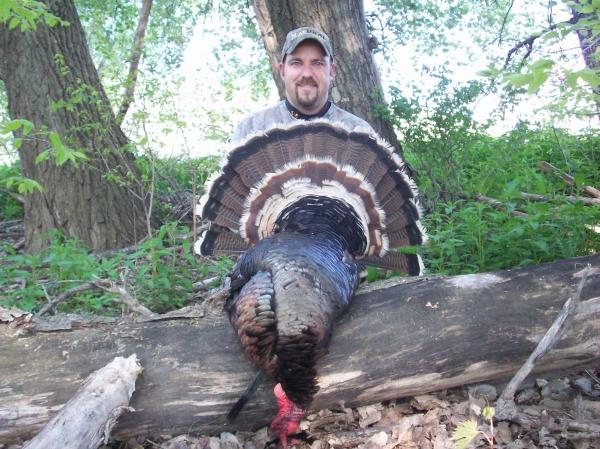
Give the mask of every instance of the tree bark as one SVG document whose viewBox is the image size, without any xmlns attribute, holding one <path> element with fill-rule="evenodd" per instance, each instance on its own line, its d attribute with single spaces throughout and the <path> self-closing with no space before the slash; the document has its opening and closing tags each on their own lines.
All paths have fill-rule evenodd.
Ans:
<svg viewBox="0 0 600 449">
<path fill-rule="evenodd" d="M 594 71 L 598 75 L 600 75 L 600 60 L 598 57 L 597 50 L 600 45 L 600 36 L 597 29 L 600 18 L 596 12 L 586 13 L 582 13 L 573 8 L 572 10 L 574 25 L 578 38 L 582 55 L 587 68 Z M 596 86 L 593 90 L 595 96 L 596 114 L 600 120 L 600 86 Z M 578 5 L 590 5 L 590 0 L 575 0 Z"/>
<path fill-rule="evenodd" d="M 334 61 L 337 67 L 337 73 L 331 93 L 331 99 L 342 108 L 366 120 L 380 135 L 394 146 L 398 152 L 402 150 L 392 126 L 377 114 L 376 109 L 385 104 L 379 72 L 374 62 L 369 45 L 369 36 L 367 31 L 362 0 L 332 0 L 327 2 L 316 0 L 253 0 L 253 5 L 266 49 L 271 63 L 272 72 L 281 98 L 284 98 L 284 88 L 279 76 L 278 68 L 281 52 L 287 33 L 293 29 L 304 26 L 313 26 L 324 31 L 332 40 Z"/>
<path fill-rule="evenodd" d="M 320 390 L 312 406 L 317 409 L 335 406 L 344 401 L 347 406 L 355 406 L 477 382 L 507 379 L 519 368 L 551 325 L 566 299 L 574 295 L 586 263 L 591 263 L 594 269 L 582 291 L 581 301 L 569 327 L 554 349 L 541 360 L 535 371 L 553 370 L 585 364 L 598 364 L 600 358 L 600 254 L 510 271 L 473 275 L 395 280 L 370 285 L 361 290 L 335 329 L 330 351 L 319 363 Z M 24 325 L 0 324 L 0 443 L 30 438 L 70 399 L 87 375 L 116 357 L 137 354 L 145 370 L 130 404 L 137 410 L 122 416 L 114 431 L 117 437 L 197 432 L 218 433 L 226 429 L 252 429 L 266 424 L 276 409 L 270 382 L 260 388 L 233 425 L 226 423 L 225 415 L 254 375 L 255 369 L 244 357 L 234 332 L 223 315 L 181 314 L 137 322 L 93 322 L 66 320 L 64 325 L 42 321 Z"/>
<path fill-rule="evenodd" d="M 15 119 L 26 119 L 34 123 L 36 131 L 34 138 L 26 138 L 19 150 L 23 176 L 37 180 L 43 186 L 44 192 L 27 195 L 25 203 L 25 226 L 27 251 L 37 252 L 48 244 L 50 230 L 57 229 L 70 237 L 79 239 L 96 250 L 127 246 L 144 237 L 146 231 L 143 201 L 132 154 L 127 148 L 128 141 L 116 121 L 92 61 L 82 27 L 72 0 L 45 0 L 51 13 L 70 22 L 69 26 L 50 27 L 40 22 L 35 31 L 22 32 L 17 28 L 10 31 L 6 25 L 0 24 L 0 77 L 6 86 L 10 118 Z M 89 160 L 76 165 L 69 162 L 58 167 L 53 158 L 41 163 L 36 163 L 36 157 L 50 147 L 48 131 L 58 132 L 67 147 L 85 152 Z M 108 182 L 107 178 L 119 178 Z"/>
</svg>

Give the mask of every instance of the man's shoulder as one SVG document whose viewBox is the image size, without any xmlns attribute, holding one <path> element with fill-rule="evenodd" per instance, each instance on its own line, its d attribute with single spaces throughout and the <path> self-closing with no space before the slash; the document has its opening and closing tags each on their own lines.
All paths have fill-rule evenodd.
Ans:
<svg viewBox="0 0 600 449">
<path fill-rule="evenodd" d="M 234 142 L 239 142 L 251 135 L 257 132 L 270 128 L 277 124 L 283 124 L 290 121 L 291 117 L 287 111 L 284 101 L 281 101 L 273 105 L 252 113 L 244 117 L 235 128 L 231 141 Z"/>
<path fill-rule="evenodd" d="M 331 107 L 326 115 L 326 118 L 334 122 L 339 122 L 341 123 L 351 130 L 361 130 L 376 133 L 372 127 L 369 123 L 355 115 L 343 109 L 332 103 Z"/>
</svg>

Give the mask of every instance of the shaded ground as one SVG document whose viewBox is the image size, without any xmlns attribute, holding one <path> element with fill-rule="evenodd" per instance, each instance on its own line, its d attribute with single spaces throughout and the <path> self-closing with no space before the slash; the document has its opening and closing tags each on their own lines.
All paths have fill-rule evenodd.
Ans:
<svg viewBox="0 0 600 449">
<path fill-rule="evenodd" d="M 520 390 L 516 398 L 518 414 L 514 421 L 494 420 L 492 430 L 482 413 L 487 404 L 493 404 L 499 391 L 492 385 L 481 385 L 447 391 L 353 409 L 343 408 L 319 411 L 308 415 L 301 425 L 302 432 L 292 443 L 294 447 L 301 449 L 353 448 L 364 449 L 452 449 L 460 445 L 451 439 L 457 427 L 469 420 L 476 422 L 478 434 L 468 447 L 505 449 L 600 449 L 600 370 L 596 369 L 551 378 L 539 377 Z M 105 449 L 260 449 L 278 446 L 270 440 L 266 426 L 253 433 L 241 432 L 236 434 L 164 436 L 160 441 L 146 439 L 142 436 L 125 442 L 115 442 Z M 493 446 L 483 435 L 493 436 Z"/>
</svg>

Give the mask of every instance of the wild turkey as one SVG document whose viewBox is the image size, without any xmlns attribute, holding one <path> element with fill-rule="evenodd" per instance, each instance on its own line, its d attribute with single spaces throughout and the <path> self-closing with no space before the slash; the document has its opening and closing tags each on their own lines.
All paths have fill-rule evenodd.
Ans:
<svg viewBox="0 0 600 449">
<path fill-rule="evenodd" d="M 348 306 L 358 284 L 362 263 L 381 266 L 415 275 L 421 273 L 422 265 L 418 255 L 388 252 L 389 248 L 422 243 L 425 237 L 420 225 L 415 186 L 405 173 L 404 163 L 385 142 L 366 132 L 346 130 L 342 125 L 321 120 L 295 123 L 291 126 L 270 129 L 251 137 L 230 152 L 221 172 L 209 183 L 199 206 L 200 215 L 211 222 L 210 228 L 195 245 L 196 252 L 203 255 L 242 254 L 233 270 L 230 298 L 226 301 L 226 309 L 246 353 L 259 368 L 278 382 L 274 390 L 280 409 L 270 428 L 286 448 L 288 435 L 295 432 L 302 417 L 318 389 L 316 362 L 327 347 L 335 318 Z M 260 374 L 230 413 L 230 418 L 237 414 L 260 378 Z"/>
</svg>

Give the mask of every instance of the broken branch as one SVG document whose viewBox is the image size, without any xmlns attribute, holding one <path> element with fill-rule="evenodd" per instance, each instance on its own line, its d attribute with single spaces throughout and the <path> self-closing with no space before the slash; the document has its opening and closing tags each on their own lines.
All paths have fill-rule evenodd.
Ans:
<svg viewBox="0 0 600 449">
<path fill-rule="evenodd" d="M 117 357 L 107 365 L 93 373 L 87 378 L 83 385 L 54 418 L 31 440 L 25 445 L 24 449 L 41 449 L 62 447 L 77 449 L 96 449 L 102 442 L 107 443 L 112 428 L 123 411 L 131 409 L 127 406 L 135 387 L 135 382 L 142 369 L 135 354 L 127 358 Z"/>
</svg>

